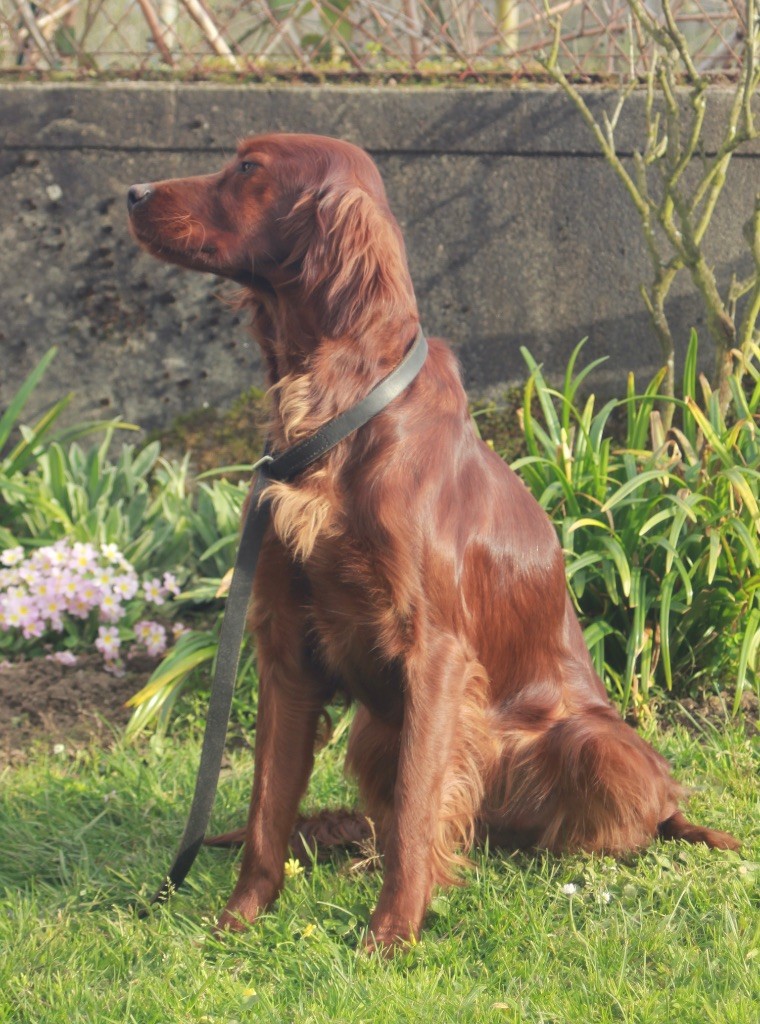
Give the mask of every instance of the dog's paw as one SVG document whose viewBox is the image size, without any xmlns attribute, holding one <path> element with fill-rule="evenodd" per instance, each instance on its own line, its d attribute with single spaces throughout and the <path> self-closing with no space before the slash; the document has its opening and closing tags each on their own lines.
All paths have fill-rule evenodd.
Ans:
<svg viewBox="0 0 760 1024">
<path fill-rule="evenodd" d="M 415 929 L 409 923 L 403 924 L 397 919 L 375 914 L 371 919 L 368 931 L 364 941 L 364 950 L 368 953 L 379 953 L 388 957 L 399 949 L 417 944 L 419 929 Z"/>
<path fill-rule="evenodd" d="M 260 909 L 258 901 L 254 895 L 237 895 L 233 894 L 224 910 L 219 917 L 213 931 L 216 936 L 220 936 L 226 932 L 242 932 L 256 920 Z"/>
</svg>

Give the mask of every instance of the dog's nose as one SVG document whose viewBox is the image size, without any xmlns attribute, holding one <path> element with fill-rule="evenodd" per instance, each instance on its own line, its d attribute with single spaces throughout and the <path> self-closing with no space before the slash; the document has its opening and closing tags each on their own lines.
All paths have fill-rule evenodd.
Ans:
<svg viewBox="0 0 760 1024">
<path fill-rule="evenodd" d="M 152 194 L 152 185 L 147 183 L 142 183 L 131 186 L 127 195 L 127 205 L 130 212 L 140 203 L 148 199 Z"/>
</svg>

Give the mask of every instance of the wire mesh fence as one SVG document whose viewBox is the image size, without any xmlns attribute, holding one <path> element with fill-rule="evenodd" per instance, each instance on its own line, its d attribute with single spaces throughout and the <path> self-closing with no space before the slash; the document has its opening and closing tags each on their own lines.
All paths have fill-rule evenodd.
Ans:
<svg viewBox="0 0 760 1024">
<path fill-rule="evenodd" d="M 141 76 L 169 73 L 191 78 L 236 73 L 265 76 L 279 72 L 381 75 L 477 76 L 541 74 L 540 57 L 554 42 L 553 21 L 561 18 L 560 63 L 566 73 L 589 78 L 644 75 L 651 59 L 651 39 L 640 39 L 626 0 L 306 0 L 0 0 L 0 71 L 45 72 Z M 671 0 L 672 13 L 700 71 L 729 75 L 739 67 L 746 30 L 746 5 L 736 0 Z M 662 3 L 645 2 L 649 14 L 662 19 Z"/>
</svg>

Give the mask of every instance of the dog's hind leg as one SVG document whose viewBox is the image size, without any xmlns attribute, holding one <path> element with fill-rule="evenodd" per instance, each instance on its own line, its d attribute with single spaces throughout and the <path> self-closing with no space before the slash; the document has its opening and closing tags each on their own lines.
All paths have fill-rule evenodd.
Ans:
<svg viewBox="0 0 760 1024">
<path fill-rule="evenodd" d="M 485 724 L 487 681 L 483 668 L 467 655 L 457 638 L 440 633 L 406 656 L 404 716 L 399 735 L 391 807 L 384 811 L 380 836 L 385 855 L 384 879 L 378 903 L 370 922 L 370 946 L 386 947 L 418 935 L 433 885 L 453 880 L 452 868 L 461 858 L 457 850 L 473 841 L 475 819 L 482 800 L 491 732 L 477 722 L 480 716 Z M 359 758 L 360 789 L 367 789 L 361 778 L 363 768 L 371 771 L 371 763 Z"/>
</svg>

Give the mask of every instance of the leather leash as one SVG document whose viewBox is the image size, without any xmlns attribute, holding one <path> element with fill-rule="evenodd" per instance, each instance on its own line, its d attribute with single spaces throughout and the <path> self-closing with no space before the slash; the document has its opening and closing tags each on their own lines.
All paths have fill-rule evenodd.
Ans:
<svg viewBox="0 0 760 1024">
<path fill-rule="evenodd" d="M 177 853 L 164 881 L 151 899 L 150 904 L 165 902 L 185 879 L 203 842 L 214 802 L 222 761 L 248 606 L 262 541 L 270 520 L 270 502 L 260 500 L 263 490 L 271 480 L 288 481 L 367 422 L 403 392 L 419 373 L 427 354 L 427 343 L 421 329 L 413 344 L 399 365 L 387 376 L 359 403 L 327 423 L 314 434 L 278 455 L 272 455 L 267 444 L 264 455 L 254 467 L 255 475 L 246 519 L 243 527 L 224 613 L 198 771 L 190 810 Z M 147 915 L 147 909 L 139 911 L 141 917 Z"/>
</svg>

